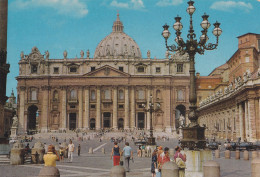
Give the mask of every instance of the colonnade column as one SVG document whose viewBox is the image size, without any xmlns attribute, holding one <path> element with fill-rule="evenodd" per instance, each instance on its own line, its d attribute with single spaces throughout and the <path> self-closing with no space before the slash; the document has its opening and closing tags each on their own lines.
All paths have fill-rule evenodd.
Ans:
<svg viewBox="0 0 260 177">
<path fill-rule="evenodd" d="M 135 89 L 133 86 L 131 89 L 131 111 L 130 126 L 132 130 L 135 126 Z"/>
<path fill-rule="evenodd" d="M 256 137 L 256 117 L 255 104 L 255 100 L 253 99 L 249 99 L 248 102 L 248 115 L 249 131 L 249 136 L 250 140 L 248 141 L 255 142 L 257 138 Z"/>
<path fill-rule="evenodd" d="M 20 130 L 18 131 L 23 132 L 27 130 L 27 127 L 25 127 L 25 121 L 24 117 L 25 109 L 24 111 L 25 107 L 25 104 L 24 106 L 25 100 L 25 89 L 27 88 L 23 87 L 20 87 L 20 91 L 19 95 L 20 93 L 19 110 L 19 128 Z"/>
<path fill-rule="evenodd" d="M 48 130 L 47 126 L 48 122 L 48 100 L 49 102 L 48 91 L 49 87 L 48 86 L 44 86 L 41 88 L 43 93 L 42 107 L 41 122 L 40 120 L 41 124 L 41 132 L 47 132 Z"/>
<path fill-rule="evenodd" d="M 147 130 L 150 130 L 150 117 L 151 119 L 150 114 L 149 112 L 146 112 L 146 116 L 147 122 L 146 120 Z M 151 92 L 150 88 L 148 86 L 147 91 L 147 99 L 146 108 L 150 107 L 149 106 L 149 104 Z M 155 99 L 156 95 L 153 95 L 154 100 L 157 100 Z M 152 122 L 153 124 L 154 126 L 154 122 Z"/>
<path fill-rule="evenodd" d="M 129 122 L 130 124 L 129 119 L 129 90 L 128 85 L 125 89 L 125 114 L 124 125 L 124 129 L 129 129 Z"/>
<path fill-rule="evenodd" d="M 89 110 L 90 112 L 89 107 L 90 109 L 89 100 L 89 87 L 85 87 L 85 112 L 83 122 L 83 128 L 85 129 L 89 129 L 89 120 L 90 122 L 89 117 Z"/>
<path fill-rule="evenodd" d="M 118 91 L 117 93 L 117 87 L 113 87 L 113 128 L 114 130 L 118 129 L 117 122 L 117 108 L 118 106 L 117 101 L 118 103 L 117 99 L 117 95 Z"/>
<path fill-rule="evenodd" d="M 82 125 L 83 113 L 83 95 L 82 91 L 83 93 L 81 86 L 78 91 L 79 106 L 79 110 L 78 123 L 78 128 L 81 129 L 82 129 Z"/>
<path fill-rule="evenodd" d="M 100 87 L 97 87 L 96 92 L 97 96 L 96 103 L 97 101 L 96 112 L 96 130 L 99 130 L 101 127 L 101 98 Z"/>
<path fill-rule="evenodd" d="M 248 119 L 249 121 L 248 116 L 248 103 L 249 102 L 245 101 L 245 134 L 247 141 L 249 137 L 249 122 Z"/>
<path fill-rule="evenodd" d="M 67 124 L 66 126 L 67 120 L 67 90 L 66 92 L 67 88 L 66 87 L 62 87 L 62 104 L 61 119 L 61 124 L 60 128 L 63 132 L 63 130 L 66 130 L 67 126 L 66 128 Z"/>
<path fill-rule="evenodd" d="M 242 105 L 240 102 L 239 107 L 239 123 L 240 133 L 241 141 L 244 141 L 244 136 L 243 121 L 242 109 Z"/>
</svg>

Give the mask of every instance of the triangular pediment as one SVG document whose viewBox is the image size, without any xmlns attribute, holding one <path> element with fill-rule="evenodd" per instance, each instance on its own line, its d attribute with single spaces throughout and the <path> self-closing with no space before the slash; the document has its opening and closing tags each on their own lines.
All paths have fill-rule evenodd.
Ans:
<svg viewBox="0 0 260 177">
<path fill-rule="evenodd" d="M 85 74 L 84 76 L 89 77 L 129 77 L 130 75 L 130 74 L 123 72 L 119 70 L 108 65 L 106 65 L 102 67 L 90 72 Z"/>
</svg>

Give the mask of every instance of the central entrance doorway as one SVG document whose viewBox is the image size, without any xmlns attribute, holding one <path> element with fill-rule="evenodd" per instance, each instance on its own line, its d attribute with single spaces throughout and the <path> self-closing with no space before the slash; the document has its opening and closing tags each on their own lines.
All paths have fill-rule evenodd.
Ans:
<svg viewBox="0 0 260 177">
<path fill-rule="evenodd" d="M 75 130 L 76 128 L 76 113 L 69 113 L 69 130 Z"/>
<path fill-rule="evenodd" d="M 144 123 L 145 117 L 145 116 L 144 112 L 138 112 L 138 128 L 140 129 L 144 129 L 145 121 Z"/>
<path fill-rule="evenodd" d="M 103 115 L 103 128 L 110 128 L 111 126 L 111 113 L 109 112 L 104 112 Z"/>
<path fill-rule="evenodd" d="M 37 117 L 37 113 L 38 107 L 34 105 L 33 105 L 29 107 L 28 110 L 27 126 L 27 133 L 30 134 L 34 134 L 36 132 L 37 120 L 36 121 Z"/>
</svg>

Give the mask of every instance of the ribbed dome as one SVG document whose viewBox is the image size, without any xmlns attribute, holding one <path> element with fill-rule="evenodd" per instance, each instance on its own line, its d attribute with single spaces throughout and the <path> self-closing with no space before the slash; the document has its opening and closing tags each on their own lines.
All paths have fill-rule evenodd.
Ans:
<svg viewBox="0 0 260 177">
<path fill-rule="evenodd" d="M 119 14 L 117 14 L 117 20 L 114 22 L 112 30 L 114 30 L 100 42 L 95 51 L 94 58 L 140 58 L 142 57 L 140 49 L 136 42 L 129 36 L 123 32 L 124 27 L 122 23 L 119 18 Z"/>
</svg>

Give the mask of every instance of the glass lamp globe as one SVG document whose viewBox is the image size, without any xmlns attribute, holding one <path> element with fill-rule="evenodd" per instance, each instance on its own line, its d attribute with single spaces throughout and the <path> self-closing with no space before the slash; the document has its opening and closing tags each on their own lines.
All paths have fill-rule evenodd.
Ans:
<svg viewBox="0 0 260 177">
<path fill-rule="evenodd" d="M 187 9 L 188 14 L 192 15 L 195 11 L 196 9 L 193 5 L 191 7 L 190 5 Z"/>
<path fill-rule="evenodd" d="M 215 28 L 213 31 L 213 35 L 218 36 L 219 36 L 223 33 L 222 32 L 221 28 L 217 27 L 219 28 Z"/>
<path fill-rule="evenodd" d="M 173 28 L 177 31 L 181 31 L 183 27 L 182 23 L 180 22 L 176 22 L 173 26 Z"/>
<path fill-rule="evenodd" d="M 201 24 L 201 26 L 203 29 L 207 29 L 212 25 L 207 21 L 209 20 L 203 20 Z"/>
<path fill-rule="evenodd" d="M 165 30 L 162 32 L 162 36 L 166 39 L 168 39 L 170 37 L 171 33 L 170 34 L 169 30 Z"/>
</svg>

